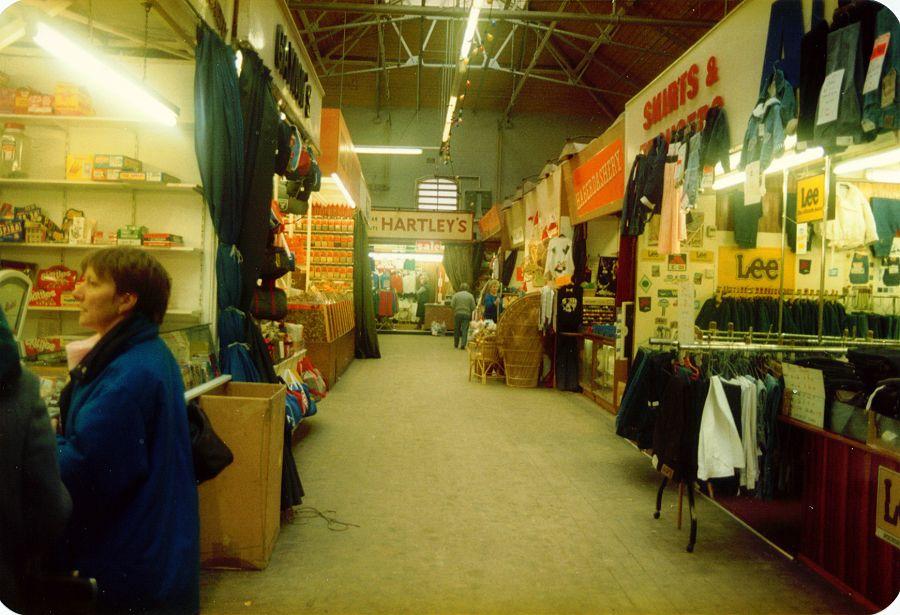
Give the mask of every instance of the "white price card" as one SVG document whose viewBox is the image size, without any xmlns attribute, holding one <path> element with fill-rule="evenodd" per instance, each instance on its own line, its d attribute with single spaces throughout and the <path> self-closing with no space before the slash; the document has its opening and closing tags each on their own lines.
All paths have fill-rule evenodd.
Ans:
<svg viewBox="0 0 900 615">
<path fill-rule="evenodd" d="M 895 102 L 896 88 L 896 70 L 892 68 L 884 77 L 881 87 L 882 95 L 881 104 L 881 108 L 886 108 Z"/>
<path fill-rule="evenodd" d="M 798 223 L 796 227 L 796 254 L 804 254 L 808 252 L 808 246 L 809 230 L 808 223 Z"/>
<path fill-rule="evenodd" d="M 879 88 L 883 66 L 890 39 L 890 32 L 886 32 L 880 36 L 875 40 L 863 88 L 863 94 L 875 91 Z"/>
<path fill-rule="evenodd" d="M 823 374 L 821 370 L 802 367 L 787 363 L 782 364 L 785 387 L 792 392 L 790 407 L 790 416 L 795 419 L 824 429 L 825 393 Z"/>
<path fill-rule="evenodd" d="M 744 188 L 744 205 L 747 206 L 760 203 L 762 198 L 760 168 L 759 160 L 746 164 L 745 171 L 746 174 Z"/>
<path fill-rule="evenodd" d="M 835 121 L 837 118 L 843 78 L 845 71 L 844 69 L 839 69 L 826 76 L 820 91 L 818 106 L 818 111 L 816 125 L 822 125 Z"/>
</svg>

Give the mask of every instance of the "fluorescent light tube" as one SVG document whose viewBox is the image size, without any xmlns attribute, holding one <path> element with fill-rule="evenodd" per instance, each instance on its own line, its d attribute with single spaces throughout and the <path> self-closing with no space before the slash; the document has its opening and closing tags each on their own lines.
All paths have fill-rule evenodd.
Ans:
<svg viewBox="0 0 900 615">
<path fill-rule="evenodd" d="M 871 169 L 866 172 L 866 179 L 869 181 L 879 183 L 893 183 L 900 184 L 900 170 L 876 169 Z"/>
<path fill-rule="evenodd" d="M 784 155 L 772 162 L 765 172 L 767 174 L 775 173 L 817 160 L 825 156 L 823 147 L 814 147 L 798 153 L 792 153 Z"/>
<path fill-rule="evenodd" d="M 356 208 L 356 204 L 354 200 L 344 185 L 337 173 L 332 173 L 330 178 L 336 185 L 346 200 L 352 208 Z"/>
<path fill-rule="evenodd" d="M 175 126 L 177 121 L 177 112 L 149 92 L 142 86 L 105 64 L 83 48 L 43 22 L 38 22 L 37 31 L 33 38 L 34 42 L 59 59 L 71 69 L 82 76 L 84 80 L 120 98 L 131 107 L 167 126 Z"/>
<path fill-rule="evenodd" d="M 481 0 L 473 0 L 463 38 L 459 59 L 462 60 L 468 57 L 474 37 L 481 8 Z"/>
<path fill-rule="evenodd" d="M 746 179 L 746 173 L 742 171 L 734 171 L 721 176 L 716 179 L 713 184 L 713 190 L 718 191 L 744 183 Z"/>
<path fill-rule="evenodd" d="M 399 146 L 354 146 L 354 151 L 358 154 L 371 154 L 394 155 L 421 155 L 423 152 L 423 148 Z"/>
<path fill-rule="evenodd" d="M 859 171 L 888 165 L 900 162 L 900 148 L 894 148 L 889 150 L 843 162 L 835 165 L 834 169 L 834 173 L 838 175 L 843 175 Z"/>
</svg>

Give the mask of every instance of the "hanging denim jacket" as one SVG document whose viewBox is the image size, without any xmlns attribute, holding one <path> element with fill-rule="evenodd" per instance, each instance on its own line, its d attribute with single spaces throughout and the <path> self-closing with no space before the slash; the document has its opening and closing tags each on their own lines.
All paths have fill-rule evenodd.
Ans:
<svg viewBox="0 0 900 615">
<path fill-rule="evenodd" d="M 900 128 L 898 113 L 900 102 L 897 98 L 896 80 L 900 69 L 900 23 L 890 9 L 884 8 L 878 12 L 876 20 L 876 36 L 890 33 L 890 37 L 879 79 L 878 87 L 864 95 L 864 105 L 862 127 L 865 132 L 882 132 Z M 885 78 L 889 79 L 891 83 L 885 83 Z"/>
<path fill-rule="evenodd" d="M 782 71 L 776 68 L 766 88 L 761 92 L 756 106 L 750 116 L 744 138 L 740 164 L 742 169 L 752 162 L 759 161 L 761 171 L 765 170 L 774 159 L 781 155 L 789 122 L 795 118 L 796 105 L 793 88 L 785 79 Z"/>
</svg>

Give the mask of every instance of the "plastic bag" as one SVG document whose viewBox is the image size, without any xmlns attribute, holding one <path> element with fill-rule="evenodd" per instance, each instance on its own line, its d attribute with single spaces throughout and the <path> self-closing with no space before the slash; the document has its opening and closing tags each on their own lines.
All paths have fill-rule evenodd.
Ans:
<svg viewBox="0 0 900 615">
<path fill-rule="evenodd" d="M 309 358 L 304 358 L 301 363 L 301 367 L 300 374 L 303 382 L 308 386 L 310 394 L 313 400 L 318 401 L 324 398 L 327 393 L 327 386 L 321 373 L 313 364 Z"/>
<path fill-rule="evenodd" d="M 438 322 L 431 322 L 431 334 L 434 336 L 441 336 L 445 334 L 447 330 L 446 324 L 442 321 Z"/>
</svg>

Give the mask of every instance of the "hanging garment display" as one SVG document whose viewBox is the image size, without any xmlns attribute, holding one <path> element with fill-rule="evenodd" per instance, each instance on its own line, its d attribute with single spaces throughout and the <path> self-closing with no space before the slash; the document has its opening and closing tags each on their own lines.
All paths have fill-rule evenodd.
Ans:
<svg viewBox="0 0 900 615">
<path fill-rule="evenodd" d="M 720 162 L 726 173 L 731 170 L 729 153 L 731 148 L 727 115 L 723 107 L 714 106 L 710 108 L 704 121 L 701 143 L 701 152 L 702 166 L 714 168 Z"/>
<path fill-rule="evenodd" d="M 825 235 L 833 248 L 842 250 L 859 248 L 875 242 L 879 239 L 873 214 L 867 198 L 854 184 L 843 182 L 837 182 L 835 189 L 835 216 L 833 220 L 827 220 L 825 227 Z"/>
<path fill-rule="evenodd" d="M 900 23 L 890 8 L 884 8 L 877 12 L 876 22 L 875 41 L 870 62 L 881 62 L 881 68 L 873 73 L 871 66 L 867 73 L 863 88 L 863 112 L 862 127 L 865 132 L 881 132 L 898 129 L 898 107 L 900 103 L 897 99 L 897 77 L 900 72 Z M 871 82 L 868 76 L 872 72 Z M 876 59 L 880 56 L 881 60 Z"/>
<path fill-rule="evenodd" d="M 795 115 L 795 100 L 792 86 L 786 80 L 782 71 L 776 68 L 772 72 L 760 94 L 756 105 L 751 113 L 743 141 L 740 163 L 742 169 L 754 162 L 759 162 L 759 178 L 763 180 L 765 171 L 772 161 L 783 153 L 785 136 L 790 128 L 789 124 Z M 761 190 L 764 194 L 764 185 Z"/>
<path fill-rule="evenodd" d="M 870 203 L 872 215 L 874 219 L 878 240 L 870 246 L 873 256 L 880 257 L 886 257 L 890 255 L 894 237 L 900 229 L 900 200 L 873 197 Z"/>
<path fill-rule="evenodd" d="M 867 284 L 869 280 L 869 259 L 867 254 L 862 254 L 856 253 L 853 257 L 850 265 L 849 280 L 851 284 Z"/>
<path fill-rule="evenodd" d="M 829 27 L 827 22 L 823 20 L 813 20 L 814 22 L 809 32 L 804 35 L 801 44 L 800 61 L 801 67 L 799 89 L 798 114 L 798 126 L 797 131 L 798 143 L 808 144 L 814 140 L 816 113 L 820 91 L 825 78 L 826 61 L 827 57 Z"/>
<path fill-rule="evenodd" d="M 550 239 L 547 249 L 546 263 L 544 271 L 545 276 L 551 280 L 567 276 L 571 278 L 575 271 L 574 262 L 572 252 L 572 243 L 570 239 L 563 236 Z"/>
</svg>

